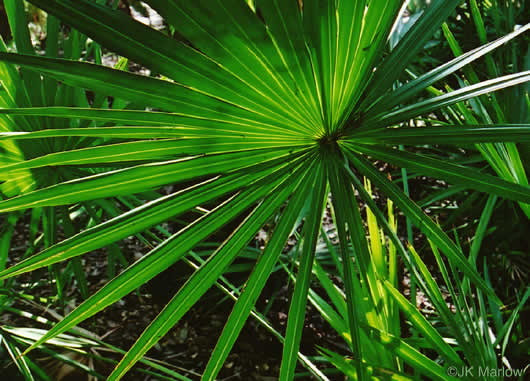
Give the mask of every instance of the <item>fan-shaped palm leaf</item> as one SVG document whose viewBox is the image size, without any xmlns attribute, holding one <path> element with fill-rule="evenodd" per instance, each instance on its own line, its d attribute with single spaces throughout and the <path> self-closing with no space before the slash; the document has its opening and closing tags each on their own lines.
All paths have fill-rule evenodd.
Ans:
<svg viewBox="0 0 530 381">
<path fill-rule="evenodd" d="M 56 136 L 93 136 L 126 139 L 83 149 L 65 150 L 7 166 L 15 170 L 82 164 L 103 172 L 66 181 L 0 202 L 0 212 L 59 205 L 142 192 L 172 183 L 194 181 L 198 184 L 168 196 L 159 198 L 69 238 L 0 273 L 2 279 L 78 256 L 142 231 L 204 203 L 216 202 L 220 205 L 170 237 L 88 299 L 32 346 L 32 348 L 76 325 L 126 295 L 186 255 L 194 246 L 237 216 L 247 217 L 186 283 L 137 341 L 109 378 L 118 380 L 172 327 L 216 279 L 265 222 L 277 213 L 281 215 L 272 235 L 231 314 L 204 373 L 204 379 L 215 379 L 300 215 L 305 220 L 303 230 L 305 265 L 299 274 L 293 307 L 298 316 L 289 322 L 287 344 L 291 348 L 281 373 L 291 379 L 296 359 L 291 350 L 297 347 L 312 255 L 324 203 L 326 182 L 330 183 L 342 253 L 347 295 L 361 282 L 371 282 L 362 269 L 369 261 L 364 230 L 349 174 L 350 166 L 362 172 L 384 193 L 485 292 L 496 297 L 452 241 L 429 217 L 374 167 L 366 157 L 378 158 L 474 189 L 495 193 L 519 201 L 530 203 L 530 189 L 474 170 L 416 154 L 396 152 L 391 146 L 409 138 L 410 129 L 392 128 L 407 120 L 486 93 L 529 81 L 530 72 L 523 72 L 472 85 L 438 97 L 414 101 L 414 95 L 453 72 L 447 64 L 401 88 L 393 89 L 394 83 L 424 44 L 460 1 L 436 1 L 387 56 L 382 54 L 402 1 L 256 0 L 147 0 L 181 36 L 178 41 L 133 20 L 119 12 L 86 0 L 31 0 L 36 4 L 114 51 L 163 75 L 166 79 L 149 78 L 88 63 L 0 52 L 0 59 L 66 83 L 128 100 L 132 110 L 116 111 L 72 108 L 6 109 L 1 112 L 16 115 L 69 116 L 124 124 L 62 131 L 53 128 L 36 132 L 13 131 L 0 135 L 0 142 L 43 140 Z M 483 136 L 471 128 L 448 126 L 418 128 L 413 144 L 429 139 L 455 144 L 488 141 L 529 141 L 530 125 L 500 126 Z M 347 306 L 348 321 L 359 378 L 364 379 L 361 348 L 356 339 L 366 320 L 348 297 Z M 477 48 L 452 65 L 456 69 L 499 46 L 501 42 Z M 305 215 L 303 204 L 309 199 L 314 208 Z M 349 256 L 348 245 L 353 244 L 355 263 Z M 529 29 L 524 30 L 506 37 L 502 43 Z M 145 106 L 163 111 L 147 111 Z"/>
</svg>

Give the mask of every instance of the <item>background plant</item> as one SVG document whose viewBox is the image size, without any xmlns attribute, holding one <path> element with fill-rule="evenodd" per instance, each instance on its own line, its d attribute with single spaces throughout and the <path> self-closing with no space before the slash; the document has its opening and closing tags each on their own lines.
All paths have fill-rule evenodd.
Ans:
<svg viewBox="0 0 530 381">
<path fill-rule="evenodd" d="M 498 305 L 483 295 L 480 290 L 472 290 L 466 277 L 461 278 L 455 266 L 442 259 L 436 246 L 430 244 L 438 266 L 431 272 L 411 244 L 405 249 L 396 234 L 396 221 L 391 201 L 388 201 L 388 218 L 379 210 L 375 202 L 370 200 L 367 204 L 366 213 L 369 235 L 368 244 L 371 256 L 370 277 L 376 280 L 371 284 L 363 284 L 356 291 L 356 300 L 360 301 L 358 308 L 370 324 L 362 326 L 363 363 L 372 377 L 392 376 L 407 379 L 411 376 L 402 373 L 408 364 L 433 379 L 451 378 L 438 363 L 448 361 L 459 367 L 467 366 L 476 369 L 497 369 L 505 367 L 517 370 L 520 375 L 524 374 L 524 364 L 519 364 L 517 352 L 525 351 L 521 342 L 511 342 L 511 331 L 521 327 L 521 312 L 530 294 L 528 288 L 523 288 L 520 299 L 514 304 L 505 307 L 502 313 Z M 348 334 L 345 297 L 338 282 L 343 278 L 328 267 L 330 263 L 338 262 L 337 250 L 326 233 L 318 249 L 313 272 L 317 280 L 309 291 L 309 301 L 329 324 L 344 340 L 347 348 L 351 346 L 351 338 Z M 398 270 L 396 266 L 398 250 L 407 262 L 406 266 L 412 272 L 419 286 L 423 309 L 412 304 L 397 289 Z M 357 378 L 351 357 L 341 355 L 345 346 L 334 342 L 332 348 L 321 348 L 323 356 L 345 375 L 353 379 Z M 489 214 L 495 203 L 491 201 L 480 219 L 480 225 L 469 253 L 469 262 L 474 263 L 489 221 Z M 359 186 L 360 191 L 368 197 L 372 195 L 369 183 L 366 190 Z M 407 324 L 401 326 L 398 311 L 404 315 Z M 285 269 L 293 279 L 295 275 L 286 264 Z M 433 359 L 426 357 L 425 353 L 437 353 Z M 484 266 L 484 275 L 489 278 L 487 266 Z M 369 293 L 378 297 L 368 298 Z M 381 303 L 382 298 L 389 298 Z"/>
<path fill-rule="evenodd" d="M 403 4 L 397 1 L 217 1 L 205 3 L 147 0 L 183 38 L 178 41 L 149 28 L 108 7 L 87 1 L 35 0 L 31 2 L 63 20 L 110 49 L 163 75 L 160 80 L 82 62 L 0 52 L 0 59 L 64 82 L 70 86 L 88 89 L 130 102 L 122 110 L 70 107 L 11 107 L 1 110 L 6 115 L 43 116 L 55 120 L 62 117 L 120 123 L 116 126 L 90 125 L 29 131 L 13 129 L 2 135 L 2 141 L 12 144 L 63 137 L 84 137 L 96 140 L 90 148 L 59 149 L 56 153 L 25 158 L 7 169 L 33 171 L 43 167 L 87 166 L 93 171 L 89 176 L 83 173 L 0 202 L 0 211 L 12 213 L 20 210 L 68 205 L 147 192 L 170 183 L 183 183 L 180 191 L 153 199 L 79 232 L 0 273 L 4 279 L 74 258 L 140 232 L 208 203 L 208 212 L 165 240 L 98 291 L 29 348 L 35 348 L 115 302 L 184 257 L 199 243 L 241 215 L 235 229 L 182 287 L 114 370 L 109 379 L 119 379 L 174 325 L 215 281 L 261 228 L 280 210 L 274 231 L 238 299 L 203 375 L 204 380 L 215 378 L 294 228 L 301 228 L 301 258 L 286 335 L 280 379 L 293 378 L 312 265 L 329 188 L 331 195 L 345 285 L 347 322 L 355 371 L 360 379 L 368 378 L 362 329 L 373 323 L 354 305 L 362 284 L 370 303 L 377 306 L 376 281 L 362 219 L 353 189 L 357 190 L 365 203 L 369 201 L 354 173 L 365 175 L 479 290 L 499 304 L 497 297 L 456 243 L 371 162 L 375 159 L 469 188 L 494 194 L 523 203 L 530 203 L 529 187 L 481 172 L 471 166 L 456 165 L 440 158 L 397 149 L 398 145 L 448 144 L 455 145 L 529 141 L 529 125 L 505 123 L 436 123 L 409 129 L 408 121 L 493 91 L 528 82 L 530 72 L 522 71 L 469 85 L 450 92 L 425 98 L 424 90 L 530 29 L 528 24 L 497 40 L 470 51 L 401 85 L 395 85 L 421 48 L 457 6 L 460 1 L 434 1 L 388 54 L 384 54 L 388 36 Z M 388 335 L 391 328 L 383 324 L 375 328 Z M 443 365 L 457 364 L 458 359 L 449 357 Z"/>
</svg>

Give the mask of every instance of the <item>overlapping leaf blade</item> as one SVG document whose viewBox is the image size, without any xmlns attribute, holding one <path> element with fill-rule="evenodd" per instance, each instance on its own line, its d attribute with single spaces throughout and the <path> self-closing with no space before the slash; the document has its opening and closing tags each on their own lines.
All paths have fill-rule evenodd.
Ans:
<svg viewBox="0 0 530 381">
<path fill-rule="evenodd" d="M 467 260 L 455 244 L 427 215 L 394 184 L 388 180 L 364 158 L 352 152 L 346 151 L 347 156 L 361 173 L 362 173 L 381 189 L 381 191 L 394 201 L 397 207 L 401 209 L 422 232 L 430 239 L 450 258 L 456 263 L 458 263 L 462 271 L 481 289 L 487 294 L 491 296 L 495 301 L 500 302 L 498 298 L 493 291 L 485 282 L 473 267 L 469 265 Z"/>
<path fill-rule="evenodd" d="M 364 133 L 353 134 L 348 140 L 351 142 L 368 143 L 376 143 L 411 145 L 430 144 L 446 144 L 463 145 L 472 143 L 501 142 L 525 142 L 530 140 L 530 125 L 467 125 L 451 126 L 447 125 L 445 126 L 414 128 L 386 128 Z"/>
<path fill-rule="evenodd" d="M 462 0 L 436 0 L 426 11 L 424 15 L 417 21 L 400 41 L 393 51 L 385 59 L 382 64 L 378 66 L 377 72 L 370 82 L 369 90 L 363 103 L 366 107 L 385 92 L 391 89 L 392 85 L 414 57 L 419 50 L 422 49 L 424 44 L 441 25 Z"/>
<path fill-rule="evenodd" d="M 244 152 L 205 156 L 197 156 L 163 162 L 156 162 L 102 173 L 62 183 L 28 193 L 8 200 L 0 201 L 0 212 L 4 212 L 36 207 L 71 204 L 76 202 L 112 196 L 132 194 L 151 189 L 166 184 L 200 178 L 219 173 L 225 173 L 254 165 L 259 163 L 295 153 L 290 154 L 291 148 L 285 148 L 283 153 L 278 150 L 259 150 L 253 153 Z"/>
<path fill-rule="evenodd" d="M 260 0 L 256 2 L 257 12 L 261 13 L 267 25 L 267 29 L 279 51 L 281 57 L 289 71 L 289 75 L 293 81 L 298 91 L 294 90 L 297 96 L 304 98 L 304 103 L 308 105 L 309 111 L 313 113 L 312 121 L 320 121 L 322 117 L 319 91 L 320 87 L 316 82 L 312 65 L 306 43 L 303 26 L 300 5 L 295 1 L 269 0 Z"/>
<path fill-rule="evenodd" d="M 229 123 L 240 128 L 240 134 L 250 129 L 255 129 L 264 131 L 283 130 L 300 131 L 300 127 L 308 124 L 284 124 L 277 118 L 261 115 L 210 97 L 195 90 L 171 82 L 129 73 L 123 71 L 92 64 L 59 59 L 55 59 L 20 55 L 12 53 L 0 53 L 0 59 L 39 71 L 73 86 L 94 90 L 100 93 L 112 94 L 117 97 L 136 102 L 141 105 L 149 105 L 176 112 L 181 116 L 200 120 L 204 124 L 215 122 Z M 184 124 L 185 118 L 180 123 Z"/>
<path fill-rule="evenodd" d="M 252 82 L 243 82 L 238 73 L 234 74 L 229 72 L 196 49 L 183 42 L 172 39 L 124 15 L 120 12 L 83 0 L 79 2 L 64 0 L 60 1 L 40 0 L 35 4 L 60 17 L 65 18 L 73 25 L 97 41 L 101 42 L 115 51 L 166 75 L 184 86 L 199 92 L 258 114 L 274 115 L 276 121 L 282 118 L 289 123 L 289 116 L 277 105 L 277 101 L 271 98 L 265 93 L 255 90 Z M 169 11 L 169 23 L 175 14 Z M 166 17 L 166 7 L 160 12 Z"/>
<path fill-rule="evenodd" d="M 262 289 L 280 255 L 283 248 L 293 228 L 293 226 L 305 201 L 305 197 L 313 186 L 317 177 L 315 175 L 320 169 L 321 163 L 314 163 L 310 169 L 309 176 L 304 177 L 292 197 L 283 213 L 281 218 L 263 254 L 259 259 L 231 313 L 203 374 L 202 380 L 213 380 L 221 368 L 246 320 Z"/>
<path fill-rule="evenodd" d="M 300 176 L 306 173 L 306 169 L 300 169 L 282 185 L 274 197 L 267 197 L 226 241 L 213 253 L 211 257 L 186 283 L 145 331 L 115 369 L 109 380 L 118 379 L 132 366 L 167 332 L 216 280 L 222 273 L 226 267 L 255 235 L 257 231 L 271 215 L 290 195 L 300 182 Z M 197 288 L 201 289 L 198 293 Z"/>
<path fill-rule="evenodd" d="M 318 241 L 319 231 L 321 224 L 322 216 L 326 200 L 326 186 L 327 178 L 324 167 L 320 172 L 316 174 L 315 188 L 311 195 L 311 204 L 316 207 L 308 213 L 306 222 L 303 247 L 301 253 L 299 271 L 296 279 L 296 283 L 291 302 L 289 312 L 280 372 L 280 379 L 287 380 L 292 380 L 294 376 L 297 359 L 297 354 L 301 339 L 304 322 L 307 300 L 315 252 Z"/>
<path fill-rule="evenodd" d="M 367 115 L 373 115 L 389 109 L 400 103 L 404 103 L 420 91 L 425 89 L 429 86 L 453 73 L 477 59 L 487 54 L 511 40 L 524 33 L 530 30 L 530 23 L 523 26 L 511 33 L 496 40 L 465 53 L 442 65 L 437 67 L 409 82 L 401 86 L 387 95 L 376 103 L 374 107 L 370 109 Z"/>
<path fill-rule="evenodd" d="M 454 91 L 418 102 L 398 109 L 390 112 L 386 111 L 379 115 L 366 120 L 362 128 L 367 129 L 377 127 L 393 125 L 430 112 L 464 101 L 468 99 L 516 85 L 528 82 L 530 79 L 530 71 L 526 71 L 518 73 L 511 74 L 501 77 L 481 82 L 474 85 L 470 85 Z"/>
<path fill-rule="evenodd" d="M 398 150 L 358 144 L 350 146 L 352 149 L 386 161 L 402 167 L 417 170 L 425 174 L 444 179 L 459 185 L 464 185 L 476 190 L 497 194 L 518 201 L 530 203 L 530 187 L 513 183 L 507 181 L 488 174 L 482 173 L 474 169 L 421 155 Z"/>
<path fill-rule="evenodd" d="M 283 176 L 291 170 L 291 166 L 278 167 L 278 163 L 246 169 L 246 173 L 236 172 L 231 175 L 218 179 L 210 180 L 179 192 L 158 199 L 131 210 L 105 222 L 83 231 L 74 236 L 59 243 L 19 263 L 0 273 L 0 277 L 5 278 L 37 269 L 76 256 L 81 255 L 105 246 L 125 237 L 138 233 L 152 226 L 174 217 L 203 203 L 213 200 L 247 186 L 256 181 L 269 182 L 274 178 Z M 294 161 L 292 165 L 296 165 L 298 161 Z"/>
<path fill-rule="evenodd" d="M 253 187 L 245 190 L 221 204 L 215 209 L 192 223 L 170 237 L 124 271 L 87 300 L 27 350 L 28 351 L 36 347 L 50 338 L 72 327 L 110 305 L 140 286 L 179 260 L 198 243 L 204 239 L 254 204 L 286 180 L 287 176 L 283 174 L 280 178 L 268 181 L 259 187 Z"/>
<path fill-rule="evenodd" d="M 295 92 L 297 86 L 289 76 L 286 68 L 271 40 L 264 25 L 247 4 L 238 0 L 231 0 L 227 1 L 215 0 L 205 3 L 198 3 L 194 1 L 166 1 L 152 0 L 147 2 L 157 10 L 189 40 L 199 49 L 226 70 L 239 78 L 254 91 L 278 106 L 282 113 L 291 117 L 297 124 L 297 128 L 310 132 L 315 126 L 316 120 L 310 120 L 312 114 L 306 104 L 302 103 L 302 97 L 297 97 Z"/>
</svg>

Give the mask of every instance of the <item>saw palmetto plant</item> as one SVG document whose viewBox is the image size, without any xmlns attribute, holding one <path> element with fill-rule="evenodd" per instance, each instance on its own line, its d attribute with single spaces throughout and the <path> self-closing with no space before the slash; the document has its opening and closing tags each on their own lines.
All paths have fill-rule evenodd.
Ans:
<svg viewBox="0 0 530 381">
<path fill-rule="evenodd" d="M 413 146 L 438 145 L 465 145 L 498 142 L 529 142 L 530 128 L 527 124 L 476 124 L 436 122 L 435 116 L 454 104 L 466 108 L 467 100 L 530 81 L 530 71 L 521 71 L 466 85 L 456 90 L 433 95 L 430 87 L 529 30 L 529 23 L 494 41 L 488 42 L 412 79 L 405 71 L 421 52 L 424 44 L 462 1 L 436 0 L 390 50 L 386 44 L 404 5 L 402 1 L 372 0 L 270 0 L 146 1 L 175 31 L 174 37 L 158 32 L 107 6 L 86 0 L 34 0 L 30 1 L 112 51 L 148 68 L 155 76 L 148 77 L 85 62 L 0 52 L 0 60 L 33 76 L 57 79 L 61 84 L 89 90 L 128 102 L 124 109 L 59 107 L 45 103 L 0 109 L 5 118 L 46 117 L 47 125 L 29 131 L 20 123 L 1 133 L 0 142 L 23 157 L 13 163 L 3 163 L 2 173 L 23 172 L 30 178 L 44 168 L 78 174 L 73 178 L 55 178 L 53 182 L 0 201 L 0 213 L 69 206 L 148 192 L 169 184 L 181 184 L 177 191 L 158 197 L 83 230 L 0 272 L 2 280 L 84 255 L 200 208 L 205 213 L 158 245 L 92 295 L 28 349 L 32 349 L 80 323 L 131 292 L 183 258 L 202 241 L 229 225 L 233 231 L 190 277 L 122 359 L 108 379 L 119 379 L 182 318 L 212 285 L 265 224 L 275 221 L 273 231 L 230 315 L 202 375 L 205 380 L 215 379 L 294 229 L 300 229 L 301 256 L 286 333 L 280 379 L 293 379 L 314 255 L 329 192 L 338 237 L 346 299 L 347 326 L 357 378 L 367 379 L 362 342 L 366 340 L 368 317 L 355 306 L 360 284 L 376 289 L 359 201 L 369 202 L 358 175 L 366 176 L 479 290 L 496 302 L 500 302 L 455 242 L 382 172 L 384 162 L 458 185 L 524 203 L 530 203 L 530 187 L 436 157 L 436 151 L 416 153 Z M 20 147 L 79 137 L 90 139 L 90 147 L 59 146 L 46 155 L 26 157 Z M 64 118 L 98 123 L 59 128 Z M 429 121 L 412 128 L 407 123 L 414 118 Z M 442 365 L 451 365 L 451 355 Z"/>
</svg>

